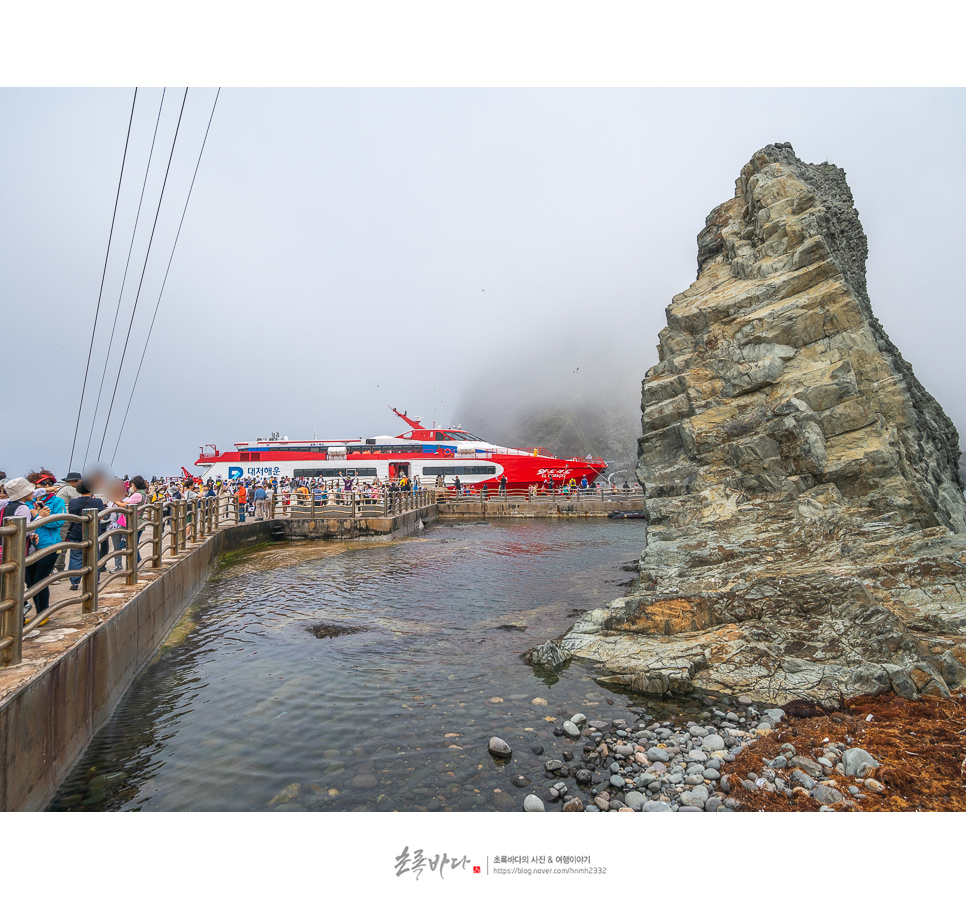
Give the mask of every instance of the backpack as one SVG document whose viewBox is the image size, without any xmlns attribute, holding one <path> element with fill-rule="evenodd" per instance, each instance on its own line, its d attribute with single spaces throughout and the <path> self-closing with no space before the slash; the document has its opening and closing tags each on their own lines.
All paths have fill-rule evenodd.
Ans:
<svg viewBox="0 0 966 920">
<path fill-rule="evenodd" d="M 18 500 L 11 500 L 2 508 L 0 508 L 0 525 L 1 527 L 8 511 L 12 506 L 11 514 L 13 514 L 22 506 L 26 504 L 22 501 Z M 26 556 L 29 556 L 32 552 L 37 539 L 36 534 L 27 534 Z M 3 554 L 2 539 L 0 539 L 0 563 L 2 563 Z"/>
</svg>

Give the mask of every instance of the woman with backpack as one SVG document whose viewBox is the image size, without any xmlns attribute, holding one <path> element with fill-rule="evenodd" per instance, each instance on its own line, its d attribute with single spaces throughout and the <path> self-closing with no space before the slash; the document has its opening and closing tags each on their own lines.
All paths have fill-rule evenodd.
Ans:
<svg viewBox="0 0 966 920">
<path fill-rule="evenodd" d="M 62 498 L 55 493 L 46 491 L 55 487 L 56 477 L 46 469 L 36 473 L 31 473 L 25 479 L 35 486 L 31 498 L 27 500 L 27 504 L 39 519 L 66 513 L 66 506 Z M 57 556 L 57 552 L 52 552 L 32 562 L 28 559 L 25 568 L 25 582 L 28 589 L 47 578 L 53 571 Z M 35 558 L 43 550 L 60 542 L 61 522 L 55 521 L 39 527 L 34 533 L 36 540 L 34 551 Z M 37 613 L 41 614 L 49 607 L 50 599 L 49 585 L 37 593 L 34 600 Z M 43 617 L 37 625 L 41 626 L 47 624 L 47 619 Z"/>
</svg>

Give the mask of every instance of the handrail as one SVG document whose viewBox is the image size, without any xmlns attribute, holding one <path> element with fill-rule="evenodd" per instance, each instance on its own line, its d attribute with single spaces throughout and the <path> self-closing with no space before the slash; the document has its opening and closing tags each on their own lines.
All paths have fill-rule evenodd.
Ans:
<svg viewBox="0 0 966 920">
<path fill-rule="evenodd" d="M 236 496 L 218 496 L 191 500 L 153 502 L 85 509 L 80 515 L 67 513 L 35 518 L 12 517 L 0 527 L 2 558 L 0 565 L 0 668 L 14 666 L 22 662 L 22 644 L 25 633 L 48 621 L 52 614 L 69 607 L 80 607 L 85 615 L 99 610 L 99 591 L 122 577 L 128 585 L 136 585 L 141 571 L 147 566 L 160 569 L 165 551 L 175 558 L 222 527 L 237 524 L 243 519 Z M 54 572 L 25 588 L 26 567 L 47 556 L 69 550 L 81 551 L 81 566 Z M 81 540 L 61 540 L 27 555 L 28 537 L 48 523 L 81 524 Z M 80 578 L 79 593 L 59 600 L 24 620 L 25 603 L 53 585 L 68 578 Z M 125 523 L 111 530 L 105 524 L 112 514 L 124 515 Z M 103 570 L 112 559 L 123 560 L 123 567 L 109 575 Z M 109 551 L 112 537 L 123 538 L 124 546 Z"/>
</svg>

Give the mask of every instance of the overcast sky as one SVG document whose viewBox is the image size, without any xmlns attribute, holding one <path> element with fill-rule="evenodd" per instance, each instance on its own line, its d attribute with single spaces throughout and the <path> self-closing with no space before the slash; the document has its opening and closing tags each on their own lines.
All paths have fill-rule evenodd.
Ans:
<svg viewBox="0 0 966 920">
<path fill-rule="evenodd" d="M 963 431 L 966 415 L 958 374 L 966 321 L 954 272 L 961 259 L 957 215 L 966 212 L 966 189 L 958 178 L 966 147 L 962 90 L 253 90 L 223 89 L 115 465 L 117 473 L 172 474 L 196 460 L 200 444 L 253 439 L 277 431 L 294 438 L 396 434 L 402 429 L 386 404 L 452 423 L 465 388 L 512 371 L 542 390 L 557 388 L 565 400 L 577 364 L 586 375 L 623 375 L 633 383 L 656 361 L 657 338 L 669 300 L 695 280 L 697 235 L 709 210 L 733 195 L 735 177 L 757 148 L 774 141 L 791 141 L 800 158 L 844 167 L 869 239 L 868 285 L 875 313 L 917 374 Z M 66 474 L 134 90 L 0 90 L 0 289 L 4 376 L 0 469 L 17 476 L 41 464 Z M 97 458 L 183 92 L 167 91 L 110 360 L 103 369 L 162 90 L 139 91 L 73 468 Z M 110 463 L 215 92 L 190 90 L 101 457 Z M 105 379 L 96 424 L 91 421 L 102 375 Z M 636 383 L 625 398 L 640 399 Z"/>
</svg>

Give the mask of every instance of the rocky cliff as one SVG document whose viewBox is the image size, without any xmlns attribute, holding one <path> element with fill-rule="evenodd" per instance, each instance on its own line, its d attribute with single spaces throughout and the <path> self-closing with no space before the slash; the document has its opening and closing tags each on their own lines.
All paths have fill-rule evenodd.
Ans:
<svg viewBox="0 0 966 920">
<path fill-rule="evenodd" d="M 760 149 L 741 171 L 733 198 L 713 210 L 698 238 L 698 280 L 671 301 L 659 346 L 659 360 L 644 379 L 637 476 L 646 490 L 650 520 L 638 585 L 630 595 L 583 617 L 559 644 L 559 653 L 596 661 L 618 683 L 649 692 L 703 688 L 744 692 L 778 702 L 802 696 L 823 700 L 893 688 L 902 695 L 945 694 L 966 682 L 966 514 L 957 430 L 934 398 L 925 390 L 872 313 L 864 277 L 868 244 L 842 170 L 829 164 L 805 164 L 786 143 Z M 558 657 L 557 646 L 535 650 L 536 661 Z"/>
</svg>

